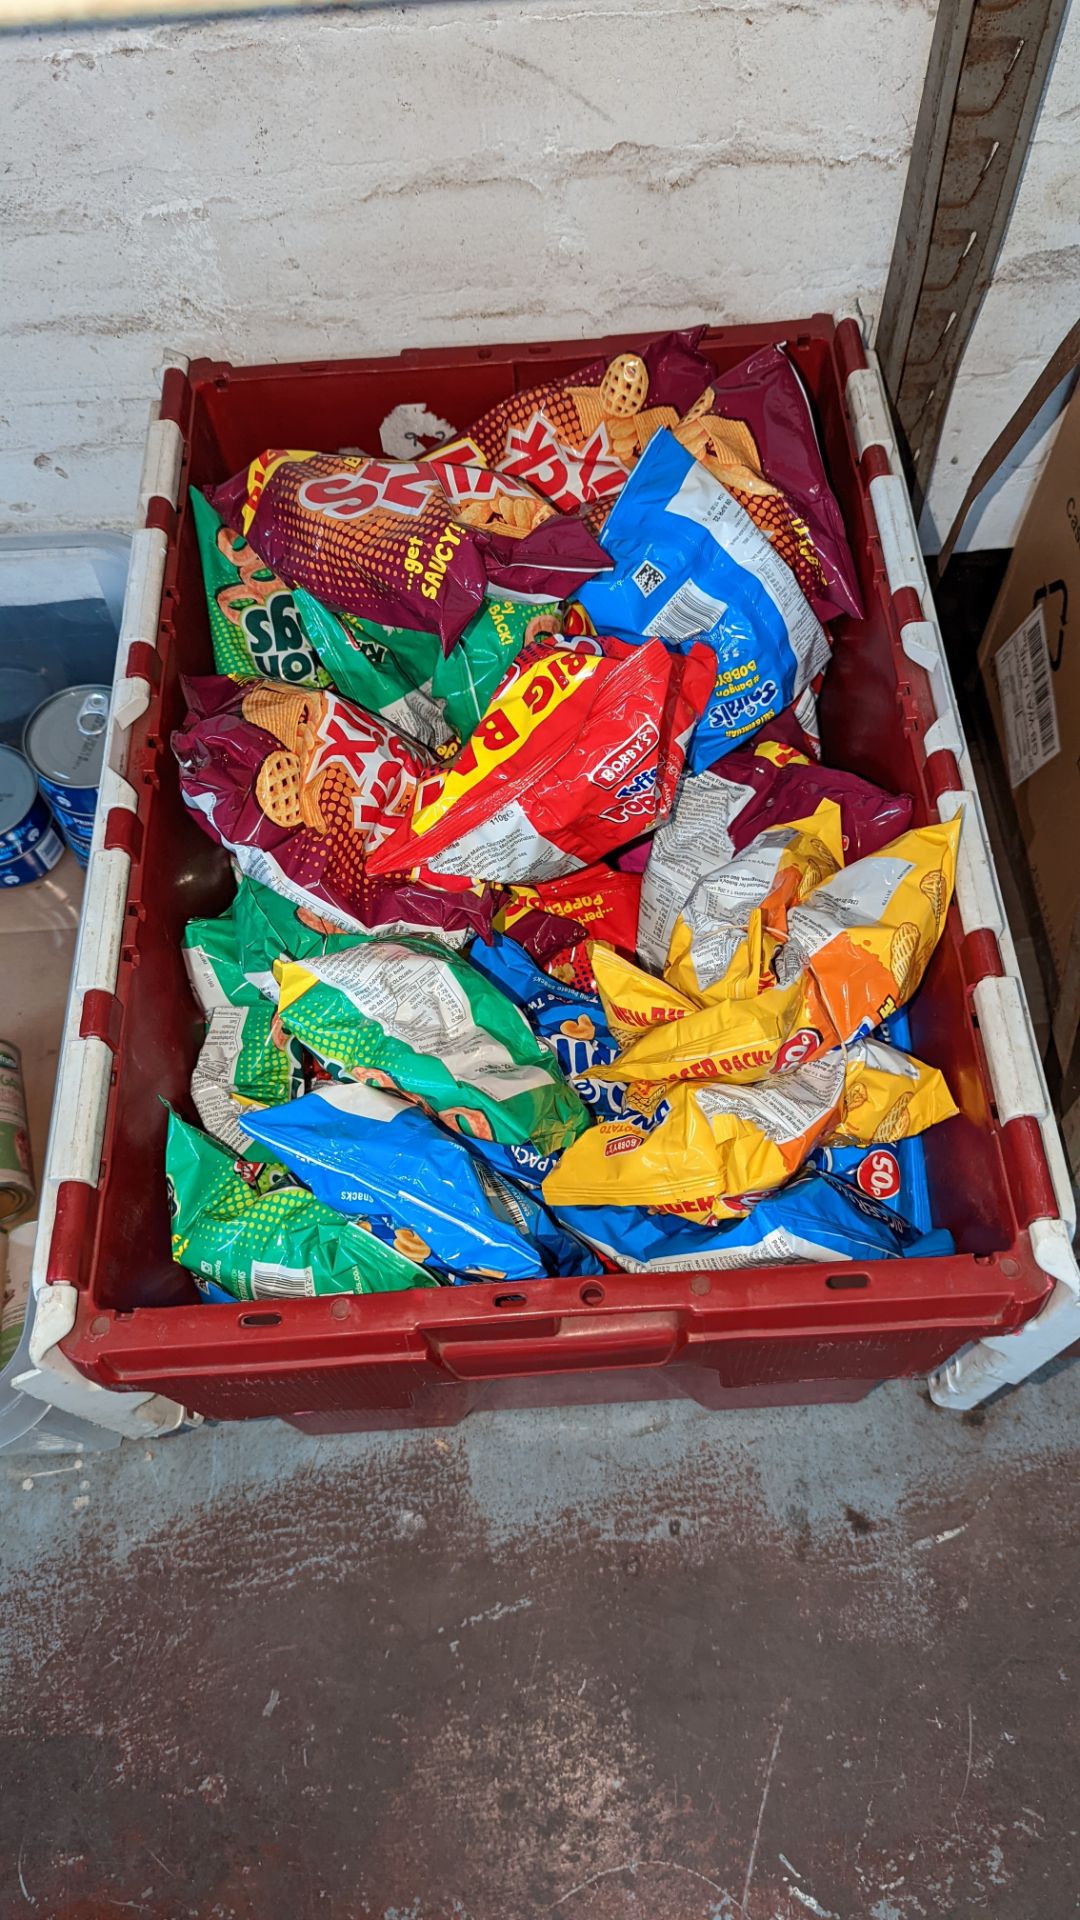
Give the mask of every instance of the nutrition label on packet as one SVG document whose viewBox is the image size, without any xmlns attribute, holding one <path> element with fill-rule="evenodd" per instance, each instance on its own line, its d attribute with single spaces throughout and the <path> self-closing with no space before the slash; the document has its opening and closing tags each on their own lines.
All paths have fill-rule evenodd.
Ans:
<svg viewBox="0 0 1080 1920">
<path fill-rule="evenodd" d="M 1045 630 L 1044 611 L 1041 603 L 999 649 L 994 662 L 1000 695 L 1010 785 L 1014 790 L 1060 752 L 1060 739 Z"/>
</svg>

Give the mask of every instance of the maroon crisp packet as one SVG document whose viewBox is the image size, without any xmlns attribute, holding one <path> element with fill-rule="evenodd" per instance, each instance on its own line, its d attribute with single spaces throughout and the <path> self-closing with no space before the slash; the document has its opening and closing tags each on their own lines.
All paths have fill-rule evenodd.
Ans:
<svg viewBox="0 0 1080 1920">
<path fill-rule="evenodd" d="M 582 520 L 562 517 L 526 483 L 488 468 L 436 455 L 411 463 L 334 454 L 271 450 L 209 495 L 228 525 L 239 527 L 259 556 L 291 586 L 301 586 L 333 608 L 388 625 L 438 633 L 446 654 L 482 605 L 490 587 L 551 600 L 566 597 L 610 562 Z"/>
<path fill-rule="evenodd" d="M 368 873 L 367 854 L 410 808 L 418 776 L 432 765 L 419 747 L 332 690 L 295 688 L 269 679 L 240 683 L 220 676 L 184 680 L 189 709 L 185 727 L 172 735 L 184 800 L 209 836 L 229 848 L 244 873 L 351 932 L 434 932 L 456 946 L 474 934 L 489 939 L 493 907 L 492 890 L 459 878 Z"/>
<path fill-rule="evenodd" d="M 745 422 L 754 438 L 765 478 L 778 489 L 804 521 L 824 579 L 819 588 L 808 596 L 819 617 L 825 620 L 845 613 L 861 619 L 863 612 L 854 560 L 849 546 L 841 510 L 829 484 L 806 391 L 793 362 L 780 346 L 762 347 L 741 364 L 719 376 L 710 373 L 711 401 L 707 410 L 723 419 Z"/>
</svg>

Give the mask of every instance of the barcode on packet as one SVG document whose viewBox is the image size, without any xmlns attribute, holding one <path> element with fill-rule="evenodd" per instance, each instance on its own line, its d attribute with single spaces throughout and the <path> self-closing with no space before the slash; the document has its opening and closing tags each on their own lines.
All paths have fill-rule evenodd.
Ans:
<svg viewBox="0 0 1080 1920">
<path fill-rule="evenodd" d="M 267 1262 L 253 1261 L 251 1265 L 251 1293 L 253 1298 L 299 1298 L 313 1296 L 315 1291 L 313 1272 L 310 1267 L 294 1268 Z"/>
<path fill-rule="evenodd" d="M 1010 783 L 1015 789 L 1060 752 L 1060 739 L 1050 662 L 1046 641 L 1043 608 L 1039 604 L 1001 647 L 994 661 L 998 682 Z"/>
<path fill-rule="evenodd" d="M 691 581 L 684 584 L 658 612 L 650 618 L 650 631 L 664 638 L 675 640 L 683 640 L 708 631 L 727 610 L 727 603 L 704 592 Z"/>
</svg>

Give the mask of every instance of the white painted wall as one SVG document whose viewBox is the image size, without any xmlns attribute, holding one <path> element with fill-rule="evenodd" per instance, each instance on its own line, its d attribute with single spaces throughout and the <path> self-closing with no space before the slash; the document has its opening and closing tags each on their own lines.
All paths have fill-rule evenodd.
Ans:
<svg viewBox="0 0 1080 1920">
<path fill-rule="evenodd" d="M 211 24 L 25 36 L 0 40 L 0 112 L 8 154 L 0 469 L 6 529 L 128 525 L 154 371 L 164 348 L 250 360 L 397 350 L 400 346 L 588 333 L 626 327 L 874 308 L 884 285 L 932 28 L 934 0 L 523 0 L 524 4 L 455 4 L 350 15 L 240 17 Z"/>
<path fill-rule="evenodd" d="M 1080 6 L 1073 6 L 1068 15 L 997 270 L 973 331 L 951 400 L 921 532 L 927 551 L 936 551 L 954 518 L 974 469 L 1029 390 L 1063 336 L 1080 316 L 1080 193 L 1077 186 L 1077 156 L 1080 133 Z M 1073 383 L 1067 382 L 973 511 L 958 550 L 1013 545 L 1025 507 L 1050 448 L 1057 420 Z"/>
</svg>

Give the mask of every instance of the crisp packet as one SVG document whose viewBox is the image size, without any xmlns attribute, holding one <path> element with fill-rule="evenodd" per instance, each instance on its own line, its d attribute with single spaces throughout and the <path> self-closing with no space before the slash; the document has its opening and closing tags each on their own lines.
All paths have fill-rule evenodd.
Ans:
<svg viewBox="0 0 1080 1920">
<path fill-rule="evenodd" d="M 333 686 L 349 700 L 382 719 L 438 757 L 454 752 L 460 740 L 433 691 L 432 674 L 436 660 L 443 657 L 437 635 L 383 627 L 355 616 L 333 612 L 300 587 L 295 596 L 297 608 Z"/>
<path fill-rule="evenodd" d="M 406 1244 L 411 1256 L 464 1280 L 519 1280 L 550 1274 L 596 1272 L 598 1263 L 582 1244 L 554 1223 L 535 1199 L 500 1178 L 471 1153 L 464 1140 L 448 1133 L 416 1106 L 387 1091 L 356 1084 L 323 1087 L 285 1108 L 269 1110 L 252 1118 L 256 1138 L 271 1149 L 327 1205 L 346 1215 L 371 1213 L 391 1219 L 411 1237 Z"/>
<path fill-rule="evenodd" d="M 744 1219 L 704 1228 L 688 1220 L 635 1207 L 570 1207 L 557 1210 L 560 1221 L 619 1269 L 634 1272 L 717 1271 L 813 1262 L 865 1262 L 897 1257 L 922 1258 L 954 1253 L 953 1237 L 945 1229 L 924 1234 L 874 1199 L 828 1174 L 808 1172 L 763 1198 Z"/>
<path fill-rule="evenodd" d="M 385 626 L 328 610 L 299 588 L 295 597 L 320 656 L 338 690 L 370 711 L 378 712 L 444 758 L 475 728 L 508 667 L 526 644 L 561 632 L 561 615 L 557 604 L 539 605 L 502 600 L 487 601 L 465 629 L 449 655 L 443 653 L 437 634 Z"/>
<path fill-rule="evenodd" d="M 328 1067 L 354 1079 L 404 1093 L 438 1116 L 452 1130 L 508 1143 L 530 1143 L 542 1154 L 561 1150 L 589 1123 L 579 1095 L 566 1083 L 548 1049 L 534 1036 L 523 1014 L 480 971 L 436 941 L 407 938 L 368 940 L 325 958 L 279 965 L 279 1010 L 283 1025 Z"/>
<path fill-rule="evenodd" d="M 196 918 L 187 922 L 182 937 L 182 951 L 189 982 L 196 1000 L 208 1020 L 215 1009 L 258 1005 L 263 997 L 258 986 L 249 978 L 241 958 L 236 919 L 236 902 L 235 898 L 223 914 L 215 918 Z"/>
<path fill-rule="evenodd" d="M 513 883 L 544 881 L 574 872 L 656 824 L 669 810 L 691 730 L 708 694 L 712 655 L 702 646 L 676 656 L 658 642 L 636 647 L 617 642 L 575 648 L 554 642 L 528 649 L 508 672 L 483 720 L 450 768 L 418 782 L 411 815 L 370 857 L 373 872 L 425 862 L 431 871 Z"/>
<path fill-rule="evenodd" d="M 542 970 L 516 941 L 497 932 L 490 946 L 473 945 L 471 963 L 490 978 L 526 1015 L 535 1032 L 550 1048 L 560 1068 L 594 1117 L 611 1118 L 623 1111 L 624 1088 L 595 1079 L 591 1070 L 596 1064 L 607 1064 L 618 1056 L 618 1044 L 608 1028 L 599 997 L 563 983 Z"/>
<path fill-rule="evenodd" d="M 510 886 L 495 913 L 494 927 L 511 934 L 550 970 L 554 955 L 546 937 L 538 953 L 532 943 L 539 930 L 541 917 L 557 916 L 572 923 L 574 938 L 565 945 L 575 946 L 585 937 L 602 939 L 622 951 L 633 954 L 636 947 L 641 878 L 638 872 L 621 872 L 597 862 L 562 878 L 524 886 Z"/>
<path fill-rule="evenodd" d="M 393 821 L 410 809 L 418 777 L 430 764 L 422 749 L 332 691 L 299 689 L 264 680 L 238 685 L 223 677 L 184 681 L 190 709 L 184 729 L 172 735 L 184 800 L 208 834 L 230 848 L 242 872 L 284 894 L 295 904 L 336 920 L 345 930 L 431 928 L 458 942 L 491 926 L 491 895 L 465 881 L 441 880 L 437 886 L 402 874 L 374 879 L 368 871 L 368 850 L 393 830 Z"/>
<path fill-rule="evenodd" d="M 935 1226 L 930 1193 L 923 1136 L 909 1129 L 885 1144 L 821 1145 L 810 1156 L 812 1166 L 853 1183 L 862 1193 L 881 1202 L 926 1233 Z M 881 1023 L 876 1036 L 892 1048 L 909 1053 L 912 1043 L 908 1010 L 904 1008 Z"/>
<path fill-rule="evenodd" d="M 912 809 L 911 796 L 890 794 L 855 775 L 821 767 L 812 757 L 811 743 L 789 709 L 761 729 L 754 739 L 699 773 L 684 771 L 670 816 L 653 836 L 641 889 L 638 934 L 639 958 L 652 969 L 661 969 L 666 961 L 677 914 L 705 869 L 732 859 L 765 829 L 808 816 L 826 798 L 840 807 L 844 863 L 877 851 L 909 828 Z"/>
<path fill-rule="evenodd" d="M 174 1260 L 241 1300 L 288 1300 L 328 1294 L 386 1292 L 433 1285 L 432 1277 L 357 1224 L 328 1209 L 276 1167 L 260 1167 L 236 1158 L 170 1111 L 166 1150 L 166 1170 Z"/>
<path fill-rule="evenodd" d="M 655 435 L 627 482 L 603 528 L 604 543 L 615 565 L 581 589 L 577 600 L 597 633 L 659 636 L 671 642 L 707 640 L 713 654 L 713 688 L 686 757 L 693 772 L 710 765 L 798 697 L 829 661 L 829 642 L 791 572 L 730 493 L 665 430 Z"/>
<path fill-rule="evenodd" d="M 246 1115 L 253 1109 L 293 1101 L 305 1088 L 300 1048 L 281 1028 L 274 1010 L 265 1000 L 256 1005 L 214 1006 L 192 1076 L 191 1096 L 206 1131 L 236 1155 L 246 1153 L 252 1137 L 246 1127 Z"/>
<path fill-rule="evenodd" d="M 895 1141 L 950 1117 L 957 1111 L 940 1072 L 878 1041 L 861 1041 L 844 1050 L 838 1048 L 789 1073 L 748 1086 L 682 1083 L 667 1088 L 668 1118 L 644 1133 L 630 1119 L 594 1128 L 571 1145 L 544 1183 L 544 1197 L 551 1205 L 646 1205 L 709 1222 L 745 1215 L 766 1193 L 788 1180 L 820 1143 Z"/>
<path fill-rule="evenodd" d="M 523 482 L 485 467 L 435 457 L 405 462 L 293 450 L 269 450 L 211 494 L 212 503 L 230 526 L 239 526 L 263 560 L 296 587 L 301 586 L 331 607 L 391 626 L 436 630 L 447 653 L 493 589 L 545 600 L 561 600 L 608 563 L 605 554 L 581 520 L 556 515 L 554 508 Z"/>
<path fill-rule="evenodd" d="M 439 449 L 439 456 L 489 465 L 528 484 L 565 513 L 585 503 L 609 501 L 623 486 L 627 472 L 659 427 L 672 427 L 714 374 L 710 363 L 695 351 L 703 328 L 656 338 L 640 349 L 630 345 L 609 359 L 598 358 L 560 380 L 510 394 L 475 422 L 464 436 Z"/>
<path fill-rule="evenodd" d="M 711 376 L 709 390 L 699 396 L 684 423 L 686 433 L 676 429 L 687 448 L 716 471 L 794 568 L 816 612 L 823 621 L 841 613 L 863 617 L 857 575 L 840 508 L 828 482 L 809 399 L 791 356 L 780 346 L 766 346 L 726 373 Z M 773 495 L 763 494 L 762 482 L 772 483 Z M 719 469 L 728 461 L 728 478 Z M 793 541 L 797 551 L 789 560 Z"/>
<path fill-rule="evenodd" d="M 193 488 L 188 492 L 202 561 L 215 671 L 241 681 L 258 678 L 277 679 L 288 684 L 318 687 L 328 686 L 330 678 L 315 651 L 292 592 L 241 535 L 228 528 L 201 492 Z"/>
<path fill-rule="evenodd" d="M 958 818 L 912 831 L 828 879 L 788 915 L 787 940 L 772 956 L 777 982 L 754 997 L 722 999 L 723 985 L 702 996 L 705 1006 L 633 967 L 599 943 L 593 949 L 593 963 L 608 1022 L 625 1051 L 598 1075 L 625 1080 L 720 1079 L 749 1083 L 803 1064 L 825 1050 L 864 1035 L 911 997 L 919 984 L 942 929 L 952 893 L 960 823 Z"/>
<path fill-rule="evenodd" d="M 762 983 L 762 963 L 740 970 L 739 985 L 731 983 L 733 964 L 741 951 L 752 955 L 757 942 L 746 939 L 753 923 L 760 922 L 761 960 L 767 965 L 776 945 L 786 938 L 789 911 L 843 865 L 839 808 L 831 801 L 823 801 L 811 817 L 766 830 L 731 860 L 704 873 L 680 909 L 674 925 L 664 971 L 666 980 L 693 999 L 723 985 L 726 993 L 758 993 Z"/>
</svg>

